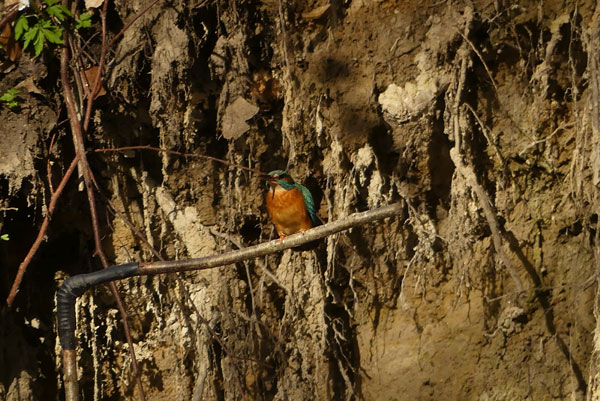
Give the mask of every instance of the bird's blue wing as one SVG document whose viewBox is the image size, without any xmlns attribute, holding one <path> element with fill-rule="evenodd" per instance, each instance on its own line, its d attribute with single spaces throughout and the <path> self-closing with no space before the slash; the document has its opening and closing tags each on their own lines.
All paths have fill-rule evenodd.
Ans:
<svg viewBox="0 0 600 401">
<path fill-rule="evenodd" d="M 305 187 L 299 184 L 295 184 L 299 191 L 302 193 L 307 210 L 312 221 L 315 227 L 318 223 L 318 218 L 316 213 L 315 204 L 312 196 L 309 190 Z"/>
</svg>

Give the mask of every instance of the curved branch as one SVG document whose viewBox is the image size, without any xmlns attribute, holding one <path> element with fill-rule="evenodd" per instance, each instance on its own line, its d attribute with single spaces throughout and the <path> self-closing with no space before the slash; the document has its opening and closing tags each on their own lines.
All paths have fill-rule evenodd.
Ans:
<svg viewBox="0 0 600 401">
<path fill-rule="evenodd" d="M 74 308 L 72 315 L 65 311 L 72 302 L 73 309 L 75 299 L 91 287 L 135 276 L 149 275 L 207 269 L 236 263 L 299 246 L 367 223 L 401 214 L 403 209 L 401 203 L 395 203 L 383 207 L 353 214 L 345 218 L 286 237 L 283 241 L 276 239 L 271 241 L 225 253 L 198 258 L 176 261 L 143 262 L 112 266 L 102 270 L 70 277 L 59 288 L 57 298 L 58 308 L 59 334 L 62 346 L 66 349 L 74 349 L 75 344 L 74 337 L 75 321 Z"/>
<path fill-rule="evenodd" d="M 47 229 L 58 200 L 65 186 L 78 164 L 79 156 L 76 155 L 66 172 L 57 188 L 52 194 L 47 213 L 43 221 L 37 236 L 33 244 L 18 269 L 17 273 L 6 301 L 8 306 L 11 306 L 18 291 L 26 270 L 46 235 Z M 53 187 L 50 182 L 50 187 Z"/>
<path fill-rule="evenodd" d="M 78 385 L 76 375 L 72 372 L 76 372 L 75 309 L 75 300 L 88 289 L 97 285 L 109 283 L 113 286 L 115 280 L 136 276 L 206 269 L 235 263 L 295 247 L 358 226 L 377 220 L 398 215 L 402 212 L 401 202 L 376 209 L 354 214 L 346 218 L 311 229 L 303 233 L 295 234 L 285 238 L 282 242 L 276 240 L 226 253 L 188 260 L 133 263 L 109 267 L 105 269 L 91 273 L 76 275 L 65 280 L 57 292 L 57 305 L 58 327 L 60 342 L 63 348 L 63 364 L 66 368 L 64 375 L 65 393 L 69 395 L 68 401 L 78 401 Z"/>
<path fill-rule="evenodd" d="M 61 51 L 60 68 L 60 74 L 62 83 L 64 98 L 68 114 L 76 153 L 79 158 L 80 171 L 83 176 L 87 194 L 88 201 L 96 252 L 105 268 L 109 266 L 108 260 L 103 249 L 99 230 L 95 196 L 92 184 L 94 180 L 92 171 L 87 160 L 87 156 L 84 145 L 84 138 L 82 125 L 78 118 L 78 114 L 75 106 L 74 97 L 68 74 L 69 50 L 65 45 Z M 138 365 L 134 350 L 132 338 L 130 332 L 127 312 L 115 284 L 110 282 L 110 289 L 119 310 L 123 318 L 124 333 L 129 346 L 132 368 L 140 394 L 142 401 L 146 400 L 142 384 Z M 63 32 L 63 41 L 68 42 L 68 31 Z"/>
<path fill-rule="evenodd" d="M 231 264 L 277 252 L 290 248 L 294 248 L 339 232 L 377 220 L 401 214 L 402 208 L 401 203 L 395 203 L 390 205 L 367 211 L 354 214 L 348 217 L 287 237 L 282 241 L 276 240 L 222 254 L 187 260 L 159 262 L 139 262 L 139 275 L 148 275 L 195 270 L 201 270 Z"/>
</svg>

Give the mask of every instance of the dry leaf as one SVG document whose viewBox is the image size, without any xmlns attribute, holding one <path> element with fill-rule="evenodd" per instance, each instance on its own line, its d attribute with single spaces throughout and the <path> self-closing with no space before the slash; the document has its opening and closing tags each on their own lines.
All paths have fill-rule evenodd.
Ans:
<svg viewBox="0 0 600 401">
<path fill-rule="evenodd" d="M 18 5 L 19 3 L 18 10 L 21 11 L 29 7 L 30 5 L 30 4 L 29 0 L 18 0 Z"/>
<path fill-rule="evenodd" d="M 90 87 L 94 84 L 98 71 L 98 66 L 94 66 L 85 70 L 85 79 L 82 75 L 82 80 L 85 87 L 86 85 L 86 92 L 89 93 L 93 88 Z M 100 87 L 94 98 L 95 99 L 106 94 L 107 93 L 101 82 Z"/>
<path fill-rule="evenodd" d="M 302 18 L 308 20 L 314 20 L 319 18 L 323 16 L 328 9 L 330 8 L 331 4 L 326 4 L 328 5 L 321 6 L 314 9 L 308 12 L 302 13 Z"/>
<path fill-rule="evenodd" d="M 30 77 L 20 82 L 16 87 L 17 89 L 22 88 L 27 92 L 30 93 L 42 94 L 41 90 L 35 85 L 32 75 Z"/>
<path fill-rule="evenodd" d="M 222 122 L 222 134 L 227 139 L 237 139 L 249 129 L 249 125 L 245 122 L 254 116 L 259 111 L 258 107 L 250 103 L 240 96 L 235 101 L 228 106 L 225 111 Z"/>
<path fill-rule="evenodd" d="M 104 0 L 85 0 L 85 8 L 88 9 L 93 8 L 97 8 L 103 4 Z"/>
<path fill-rule="evenodd" d="M 21 57 L 21 50 L 19 44 L 15 41 L 11 26 L 7 23 L 5 24 L 1 34 L 0 35 L 0 44 L 2 45 L 2 49 L 5 51 L 9 58 L 13 62 L 17 60 Z"/>
<path fill-rule="evenodd" d="M 18 11 L 22 11 L 30 6 L 30 4 L 29 0 L 4 0 L 4 6 L 2 10 L 4 12 L 10 13 L 15 7 Z"/>
</svg>

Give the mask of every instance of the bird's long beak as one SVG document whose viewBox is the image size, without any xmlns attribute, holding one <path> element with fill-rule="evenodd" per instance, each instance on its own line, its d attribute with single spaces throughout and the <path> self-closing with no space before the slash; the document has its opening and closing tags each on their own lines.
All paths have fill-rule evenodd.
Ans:
<svg viewBox="0 0 600 401">
<path fill-rule="evenodd" d="M 262 174 L 258 176 L 260 177 L 259 178 L 264 180 L 268 182 L 271 186 L 272 190 L 272 195 L 274 199 L 275 193 L 276 183 L 277 179 L 267 174 Z"/>
<path fill-rule="evenodd" d="M 259 178 L 264 180 L 271 184 L 275 184 L 277 182 L 277 178 L 271 176 L 266 174 L 262 174 L 258 176 Z"/>
</svg>

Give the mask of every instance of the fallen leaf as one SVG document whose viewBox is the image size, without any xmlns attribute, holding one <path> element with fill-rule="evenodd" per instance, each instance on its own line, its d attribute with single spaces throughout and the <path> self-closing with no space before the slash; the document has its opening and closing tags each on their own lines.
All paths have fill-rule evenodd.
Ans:
<svg viewBox="0 0 600 401">
<path fill-rule="evenodd" d="M 227 139 L 237 139 L 246 132 L 250 128 L 246 121 L 254 116 L 259 111 L 258 107 L 250 103 L 240 96 L 234 102 L 227 106 L 222 121 L 222 134 Z"/>
<path fill-rule="evenodd" d="M 17 89 L 22 88 L 27 92 L 30 93 L 42 94 L 41 90 L 35 85 L 32 75 L 30 77 L 22 81 L 17 85 L 16 86 Z"/>
<path fill-rule="evenodd" d="M 11 26 L 7 23 L 5 24 L 1 34 L 0 35 L 0 44 L 2 48 L 7 54 L 9 58 L 13 62 L 17 60 L 21 57 L 21 50 L 19 44 L 15 41 Z"/>
<path fill-rule="evenodd" d="M 29 7 L 30 5 L 30 4 L 29 0 L 17 0 L 14 2 L 18 2 L 19 6 L 18 5 L 18 10 L 21 11 Z"/>
<path fill-rule="evenodd" d="M 308 12 L 302 13 L 301 15 L 303 19 L 310 20 L 315 20 L 323 16 L 328 9 L 330 8 L 331 4 L 326 4 L 328 5 L 321 6 L 314 9 Z"/>
<path fill-rule="evenodd" d="M 87 93 L 91 92 L 92 88 L 90 87 L 94 84 L 98 71 L 98 66 L 93 66 L 84 71 L 85 76 L 86 77 L 82 76 L 83 85 L 86 86 L 86 91 Z M 107 93 L 101 82 L 100 87 L 94 98 L 95 99 L 106 94 Z"/>
<path fill-rule="evenodd" d="M 104 0 L 85 0 L 85 8 L 88 9 L 93 8 L 97 8 L 103 4 Z"/>
</svg>

